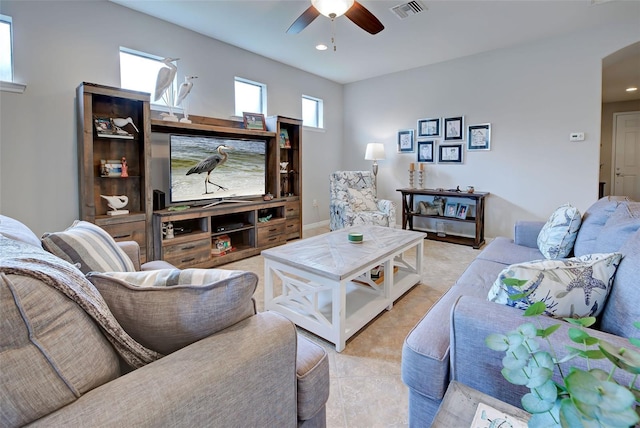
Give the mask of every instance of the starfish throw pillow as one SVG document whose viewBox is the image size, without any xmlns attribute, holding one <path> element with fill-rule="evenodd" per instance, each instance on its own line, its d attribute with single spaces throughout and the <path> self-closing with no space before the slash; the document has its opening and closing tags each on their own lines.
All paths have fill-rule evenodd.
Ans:
<svg viewBox="0 0 640 428">
<path fill-rule="evenodd" d="M 603 308 L 611 288 L 616 271 L 622 257 L 622 253 L 609 253 L 605 254 L 592 254 L 573 258 L 554 260 L 542 260 L 516 264 L 507 267 L 500 273 L 489 292 L 488 300 L 525 310 L 536 301 L 543 301 L 547 307 L 547 315 L 554 317 L 582 317 L 599 315 Z M 521 287 L 505 284 L 505 279 L 517 279 L 527 281 Z M 511 296 L 526 294 L 516 298 Z"/>
</svg>

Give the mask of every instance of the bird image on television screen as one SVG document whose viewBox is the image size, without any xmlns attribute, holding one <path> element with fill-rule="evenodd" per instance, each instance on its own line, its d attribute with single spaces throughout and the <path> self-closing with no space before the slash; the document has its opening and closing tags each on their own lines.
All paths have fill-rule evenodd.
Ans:
<svg viewBox="0 0 640 428">
<path fill-rule="evenodd" d="M 224 145 L 219 145 L 217 148 L 217 152 L 203 160 L 187 171 L 186 175 L 195 174 L 207 173 L 204 183 L 205 185 L 205 194 L 209 194 L 214 192 L 209 192 L 207 184 L 209 183 L 217 187 L 221 190 L 228 190 L 227 188 L 215 183 L 210 180 L 210 175 L 213 170 L 227 161 L 229 155 L 224 150 L 233 150 L 229 147 Z"/>
</svg>

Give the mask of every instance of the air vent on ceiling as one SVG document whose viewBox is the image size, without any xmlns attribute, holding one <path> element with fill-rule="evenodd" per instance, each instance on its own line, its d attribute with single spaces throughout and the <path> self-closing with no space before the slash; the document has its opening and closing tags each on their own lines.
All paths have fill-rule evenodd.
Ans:
<svg viewBox="0 0 640 428">
<path fill-rule="evenodd" d="M 428 9 L 421 2 L 414 0 L 407 3 L 400 4 L 395 6 L 390 9 L 399 19 L 404 19 L 422 12 Z"/>
</svg>

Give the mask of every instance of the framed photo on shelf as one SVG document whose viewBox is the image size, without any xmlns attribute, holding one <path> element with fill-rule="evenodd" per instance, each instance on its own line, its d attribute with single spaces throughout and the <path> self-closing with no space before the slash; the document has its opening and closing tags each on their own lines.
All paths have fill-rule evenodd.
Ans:
<svg viewBox="0 0 640 428">
<path fill-rule="evenodd" d="M 398 130 L 398 139 L 397 143 L 398 147 L 397 153 L 412 153 L 415 151 L 414 140 L 414 129 L 406 129 L 404 130 Z"/>
<path fill-rule="evenodd" d="M 266 130 L 266 124 L 264 115 L 259 113 L 253 113 L 243 112 L 243 117 L 245 129 L 260 130 Z"/>
<path fill-rule="evenodd" d="M 464 116 L 460 116 L 456 117 L 443 118 L 444 140 L 447 141 L 463 140 L 464 138 L 463 129 L 464 131 Z"/>
<path fill-rule="evenodd" d="M 456 218 L 461 219 L 466 219 L 469 210 L 469 206 L 468 204 L 464 204 L 460 203 L 458 209 L 457 208 Z"/>
<path fill-rule="evenodd" d="M 446 217 L 456 217 L 458 210 L 458 203 L 454 203 L 450 202 L 446 204 L 444 215 Z"/>
<path fill-rule="evenodd" d="M 471 151 L 476 150 L 490 150 L 490 130 L 491 126 L 489 122 L 484 124 L 472 125 L 468 126 L 468 142 L 467 149 Z"/>
<path fill-rule="evenodd" d="M 440 118 L 427 118 L 425 119 L 419 119 L 417 122 L 417 138 L 425 137 L 429 137 L 440 136 Z"/>
<path fill-rule="evenodd" d="M 418 148 L 417 153 L 417 162 L 434 163 L 434 152 L 435 140 L 430 140 L 428 141 L 418 141 L 417 144 Z"/>
<path fill-rule="evenodd" d="M 462 163 L 463 144 L 439 144 L 438 147 L 438 163 Z"/>
</svg>

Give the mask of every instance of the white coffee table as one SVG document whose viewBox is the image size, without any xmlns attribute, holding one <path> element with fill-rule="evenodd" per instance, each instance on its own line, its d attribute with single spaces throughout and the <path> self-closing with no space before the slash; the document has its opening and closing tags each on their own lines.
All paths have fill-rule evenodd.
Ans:
<svg viewBox="0 0 640 428">
<path fill-rule="evenodd" d="M 392 309 L 393 302 L 421 281 L 422 263 L 425 233 L 377 226 L 356 226 L 293 242 L 262 251 L 265 262 L 265 308 L 282 314 L 299 326 L 335 344 L 338 352 L 343 350 L 348 339 L 384 310 Z M 384 279 L 379 285 L 370 278 L 370 270 L 379 265 L 384 267 Z M 364 234 L 364 240 L 360 245 L 349 242 L 348 235 L 351 231 Z M 415 253 L 410 257 L 406 252 L 415 248 Z M 393 271 L 397 268 L 393 275 L 386 274 Z"/>
</svg>

